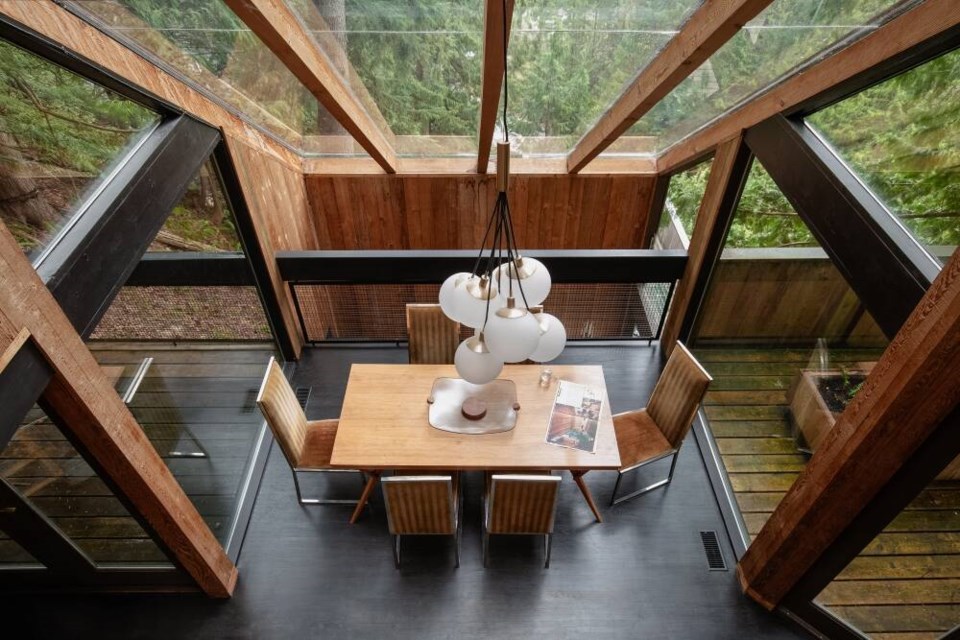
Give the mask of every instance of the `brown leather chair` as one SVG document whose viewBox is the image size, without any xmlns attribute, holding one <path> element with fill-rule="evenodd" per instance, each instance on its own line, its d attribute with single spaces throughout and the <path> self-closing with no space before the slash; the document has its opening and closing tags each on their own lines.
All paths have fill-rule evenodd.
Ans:
<svg viewBox="0 0 960 640">
<path fill-rule="evenodd" d="M 621 466 L 611 499 L 611 506 L 669 484 L 673 477 L 680 448 L 690 428 L 712 378 L 682 343 L 677 342 L 645 408 L 613 415 L 613 421 L 621 462 Z M 673 457 L 667 478 L 624 496 L 616 497 L 624 474 L 671 456 Z"/>
<path fill-rule="evenodd" d="M 396 475 L 381 479 L 389 531 L 394 537 L 394 556 L 396 569 L 400 569 L 401 555 L 401 535 L 454 535 L 456 545 L 456 567 L 460 566 L 461 533 L 462 529 L 462 505 L 459 472 L 446 475 Z"/>
<path fill-rule="evenodd" d="M 303 498 L 299 482 L 299 474 L 309 472 L 359 472 L 351 470 L 334 469 L 330 467 L 330 460 L 339 420 L 334 419 L 309 421 L 275 358 L 270 358 L 256 401 L 292 470 L 299 503 L 303 505 L 316 504 L 357 504 L 357 500 L 342 500 L 311 498 Z"/>
<path fill-rule="evenodd" d="M 452 364 L 460 341 L 459 337 L 460 327 L 459 323 L 447 318 L 439 304 L 406 304 L 406 319 L 409 342 L 408 351 L 410 364 Z"/>
<path fill-rule="evenodd" d="M 544 535 L 545 553 L 545 568 L 550 567 L 551 543 L 558 493 L 561 480 L 560 476 L 515 474 L 487 474 L 484 498 L 484 513 L 482 549 L 483 565 L 487 566 L 490 534 Z"/>
</svg>

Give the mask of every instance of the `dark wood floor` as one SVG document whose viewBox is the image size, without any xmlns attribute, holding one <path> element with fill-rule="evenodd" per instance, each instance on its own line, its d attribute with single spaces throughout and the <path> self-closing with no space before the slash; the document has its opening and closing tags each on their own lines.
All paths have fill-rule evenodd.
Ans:
<svg viewBox="0 0 960 640">
<path fill-rule="evenodd" d="M 221 603 L 190 595 L 58 596 L 19 596 L 0 599 L 0 612 L 8 629 L 21 620 L 32 631 L 18 637 L 99 638 L 544 638 L 659 638 L 682 639 L 798 638 L 807 636 L 777 616 L 766 612 L 740 594 L 733 572 L 708 572 L 699 530 L 725 531 L 696 443 L 691 436 L 681 450 L 676 478 L 669 488 L 611 508 L 604 507 L 606 523 L 596 524 L 568 475 L 563 480 L 551 568 L 543 570 L 540 540 L 523 537 L 495 539 L 491 546 L 491 567 L 483 569 L 480 558 L 479 513 L 480 475 L 467 473 L 463 564 L 454 569 L 452 543 L 442 539 L 411 539 L 404 549 L 404 570 L 394 569 L 382 502 L 378 496 L 357 525 L 348 525 L 349 507 L 329 506 L 302 508 L 296 504 L 290 472 L 277 446 L 273 447 L 239 562 L 240 578 L 234 598 Z M 613 411 L 643 406 L 659 373 L 659 355 L 654 347 L 570 347 L 561 359 L 566 362 L 603 364 Z M 337 417 L 350 362 L 404 362 L 405 349 L 340 348 L 308 351 L 296 374 L 295 385 L 314 387 L 307 412 L 311 418 Z M 592 473 L 586 477 L 596 497 L 607 500 L 615 480 L 614 473 Z M 349 476 L 336 489 L 357 495 L 360 482 Z M 732 566 L 732 550 L 721 536 L 725 556 Z"/>
</svg>

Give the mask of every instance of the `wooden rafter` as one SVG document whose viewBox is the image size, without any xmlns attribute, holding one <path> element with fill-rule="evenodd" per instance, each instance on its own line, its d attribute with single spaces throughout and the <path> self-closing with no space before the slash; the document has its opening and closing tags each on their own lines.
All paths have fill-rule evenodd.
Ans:
<svg viewBox="0 0 960 640">
<path fill-rule="evenodd" d="M 356 98 L 303 26 L 281 0 L 224 0 L 227 4 L 240 18 L 278 57 L 284 64 L 387 173 L 395 173 L 397 164 L 396 154 L 388 139 Z"/>
<path fill-rule="evenodd" d="M 576 174 L 618 138 L 693 72 L 736 33 L 742 26 L 770 4 L 773 0 L 713 0 L 705 3 L 693 14 L 680 30 L 642 71 L 628 88 L 592 128 L 580 140 L 568 156 L 568 171 Z"/>
<path fill-rule="evenodd" d="M 514 0 L 486 0 L 484 32 L 483 66 L 478 147 L 477 173 L 483 174 L 487 173 L 505 70 L 503 51 L 504 37 L 509 41 L 514 5 Z M 504 5 L 506 5 L 506 33 L 504 33 Z"/>
<path fill-rule="evenodd" d="M 774 115 L 788 110 L 930 39 L 938 36 L 960 25 L 960 4 L 953 0 L 928 0 L 879 28 L 872 33 L 837 53 L 822 60 L 761 96 L 732 111 L 712 124 L 674 145 L 658 158 L 658 169 L 667 172 L 714 147 L 723 140 Z"/>
</svg>

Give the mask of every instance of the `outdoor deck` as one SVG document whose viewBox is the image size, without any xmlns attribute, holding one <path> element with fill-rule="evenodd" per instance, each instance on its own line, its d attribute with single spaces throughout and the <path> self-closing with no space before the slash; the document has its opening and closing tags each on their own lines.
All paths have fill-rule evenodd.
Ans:
<svg viewBox="0 0 960 640">
<path fill-rule="evenodd" d="M 120 376 L 116 384 L 122 394 L 145 356 L 155 359 L 129 405 L 144 431 L 221 543 L 228 535 L 247 464 L 263 423 L 254 401 L 265 365 L 274 350 L 269 343 L 148 343 L 93 342 L 89 345 L 100 363 L 112 374 Z M 0 456 L 0 475 L 31 501 L 97 563 L 122 564 L 165 564 L 166 556 L 39 407 L 35 407 Z M 0 533 L 0 564 L 27 562 L 31 559 L 4 535 Z"/>
<path fill-rule="evenodd" d="M 933 640 L 960 622 L 960 482 L 937 482 L 926 489 L 818 597 L 817 602 L 874 638 L 909 640 Z M 705 410 L 750 537 L 755 537 L 806 464 L 808 456 L 798 451 L 792 437 L 786 393 L 794 377 L 810 361 L 810 350 L 790 349 L 700 349 L 695 353 L 715 379 L 705 401 Z M 878 350 L 831 350 L 833 364 L 847 365 L 877 358 Z"/>
</svg>

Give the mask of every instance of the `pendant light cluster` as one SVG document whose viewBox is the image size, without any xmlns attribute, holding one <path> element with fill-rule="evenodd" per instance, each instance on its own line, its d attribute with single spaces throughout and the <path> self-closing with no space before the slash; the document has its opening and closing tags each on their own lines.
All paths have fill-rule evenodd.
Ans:
<svg viewBox="0 0 960 640">
<path fill-rule="evenodd" d="M 447 278 L 439 291 L 439 302 L 443 311 L 449 318 L 476 329 L 475 335 L 461 343 L 455 354 L 456 369 L 462 378 L 474 384 L 484 384 L 493 380 L 499 375 L 505 363 L 521 362 L 528 359 L 539 362 L 549 362 L 561 354 L 566 342 L 566 330 L 557 318 L 543 311 L 542 303 L 550 293 L 551 277 L 545 266 L 536 259 L 523 257 L 518 253 L 507 195 L 509 174 L 510 147 L 506 116 L 508 97 L 505 34 L 504 39 L 504 95 L 503 118 L 504 141 L 497 144 L 497 199 L 473 271 L 456 273 Z M 504 23 L 503 34 L 508 33 Z"/>
</svg>

